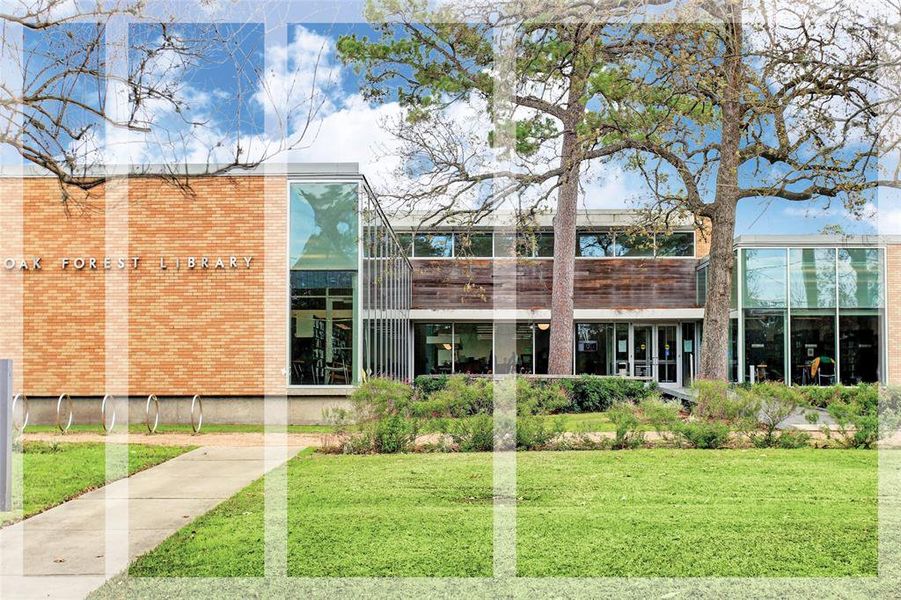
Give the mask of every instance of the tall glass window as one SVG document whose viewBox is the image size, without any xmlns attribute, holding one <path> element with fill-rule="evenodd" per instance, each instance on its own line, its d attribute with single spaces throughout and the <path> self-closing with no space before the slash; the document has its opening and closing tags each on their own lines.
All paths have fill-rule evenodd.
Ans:
<svg viewBox="0 0 901 600">
<path fill-rule="evenodd" d="M 792 308 L 834 308 L 836 304 L 836 248 L 790 248 L 789 253 L 790 276 L 791 280 L 790 296 Z"/>
<path fill-rule="evenodd" d="M 576 374 L 610 375 L 615 372 L 614 330 L 612 324 L 580 323 L 576 325 L 576 341 L 575 370 Z"/>
<path fill-rule="evenodd" d="M 754 380 L 759 381 L 777 381 L 784 382 L 785 362 L 785 311 L 751 309 L 745 311 L 744 320 L 745 348 L 745 364 L 754 371 Z"/>
<path fill-rule="evenodd" d="M 548 374 L 550 343 L 550 324 L 546 322 L 540 322 L 535 324 L 534 332 L 535 338 L 535 374 Z"/>
<path fill-rule="evenodd" d="M 415 343 L 414 350 L 415 375 L 425 374 L 429 375 L 448 374 L 453 373 L 453 367 L 455 342 L 453 334 L 453 325 L 449 323 L 428 324 L 422 323 L 415 323 L 414 328 Z"/>
<path fill-rule="evenodd" d="M 875 383 L 881 380 L 880 344 L 881 320 L 879 314 L 851 314 L 845 313 L 840 316 L 839 321 L 840 343 L 840 381 L 846 385 L 855 385 L 861 383 Z"/>
<path fill-rule="evenodd" d="M 801 314 L 792 313 L 791 324 L 791 356 L 792 382 L 803 385 L 835 384 L 836 374 L 836 364 L 835 331 L 836 321 L 834 311 L 808 311 Z"/>
<path fill-rule="evenodd" d="M 457 342 L 454 371 L 458 373 L 477 374 L 492 374 L 493 352 L 493 323 L 455 323 L 454 328 L 455 338 Z"/>
<path fill-rule="evenodd" d="M 786 249 L 762 249 L 746 248 L 741 251 L 743 276 L 743 308 L 786 308 L 787 280 L 787 270 L 786 266 L 787 254 Z"/>
<path fill-rule="evenodd" d="M 879 308 L 883 306 L 882 257 L 882 250 L 878 248 L 839 248 L 838 253 L 838 280 L 839 302 L 841 308 Z"/>
<path fill-rule="evenodd" d="M 290 308 L 291 316 L 290 371 L 289 380 L 292 385 L 347 385 L 355 382 L 358 368 L 356 346 L 356 317 L 358 253 L 358 185 L 354 183 L 295 183 L 290 185 Z"/>
</svg>

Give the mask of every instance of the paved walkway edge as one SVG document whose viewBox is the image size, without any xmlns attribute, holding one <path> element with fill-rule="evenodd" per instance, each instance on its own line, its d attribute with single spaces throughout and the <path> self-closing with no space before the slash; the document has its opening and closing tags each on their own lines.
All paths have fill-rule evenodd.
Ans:
<svg viewBox="0 0 901 600">
<path fill-rule="evenodd" d="M 0 530 L 0 599 L 59 598 L 82 598 L 125 569 L 135 558 L 152 550 L 182 527 L 209 511 L 300 451 L 301 447 L 201 447 L 125 479 L 112 483 L 23 521 Z"/>
</svg>

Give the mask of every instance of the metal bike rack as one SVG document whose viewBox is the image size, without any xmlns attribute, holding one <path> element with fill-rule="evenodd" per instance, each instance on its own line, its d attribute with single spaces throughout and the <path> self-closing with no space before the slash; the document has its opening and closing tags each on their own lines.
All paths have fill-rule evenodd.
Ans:
<svg viewBox="0 0 901 600">
<path fill-rule="evenodd" d="M 114 396 L 108 394 L 103 397 L 101 405 L 101 425 L 104 433 L 111 433 L 115 427 L 117 417 L 115 407 L 115 400 Z M 112 416 L 111 421 L 108 418 L 108 411 L 111 411 Z"/>
<path fill-rule="evenodd" d="M 158 427 L 159 421 L 159 401 L 155 394 L 152 394 L 148 396 L 145 408 L 145 424 L 150 434 L 155 433 Z M 151 412 L 151 403 L 154 407 L 154 417 L 152 425 L 150 416 Z"/>
<path fill-rule="evenodd" d="M 12 400 L 11 409 L 13 417 L 13 427 L 21 434 L 27 426 L 30 415 L 30 404 L 26 395 L 22 394 L 16 394 Z M 20 423 L 16 423 L 15 418 L 17 404 L 21 401 L 23 409 L 23 417 Z"/>
<path fill-rule="evenodd" d="M 57 426 L 63 434 L 67 433 L 73 423 L 74 416 L 72 400 L 69 394 L 63 393 L 58 398 L 56 410 L 56 422 Z M 62 413 L 61 413 L 64 399 L 66 403 L 66 409 L 68 414 L 65 426 L 63 424 Z"/>
<path fill-rule="evenodd" d="M 193 432 L 196 434 L 200 433 L 203 422 L 203 406 L 201 397 L 198 395 L 194 395 L 191 402 L 191 424 Z M 197 409 L 197 416 L 195 419 L 195 405 Z"/>
</svg>

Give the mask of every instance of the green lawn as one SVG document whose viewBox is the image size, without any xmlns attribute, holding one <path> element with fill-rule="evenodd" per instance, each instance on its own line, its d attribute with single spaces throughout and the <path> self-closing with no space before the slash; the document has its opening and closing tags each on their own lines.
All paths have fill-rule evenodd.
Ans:
<svg viewBox="0 0 901 600">
<path fill-rule="evenodd" d="M 549 415 L 541 417 L 550 423 L 559 418 L 563 418 L 564 430 L 568 432 L 604 432 L 616 430 L 605 413 L 583 413 L 581 414 Z M 201 433 L 259 433 L 264 431 L 264 426 L 251 424 L 244 425 L 236 424 L 204 424 Z M 333 433 L 337 427 L 331 425 L 288 425 L 288 433 Z M 191 425 L 168 425 L 162 424 L 157 429 L 157 433 L 192 433 Z M 26 433 L 59 433 L 58 428 L 54 425 L 31 425 L 26 428 Z M 71 427 L 70 432 L 85 432 L 102 433 L 99 425 L 75 424 Z M 422 430 L 427 433 L 437 431 L 440 421 L 448 420 L 424 420 Z M 144 424 L 130 424 L 129 432 L 135 434 L 148 433 Z M 115 432 L 123 431 L 122 425 L 116 427 Z"/>
<path fill-rule="evenodd" d="M 524 576 L 816 576 L 875 575 L 876 569 L 876 451 L 809 450 L 781 451 L 745 450 L 698 451 L 666 450 L 518 453 L 518 572 Z M 299 576 L 490 576 L 492 567 L 492 462 L 490 454 L 431 454 L 388 456 L 337 456 L 306 453 L 289 463 L 289 575 Z M 263 489 L 261 480 L 185 528 L 131 567 L 131 576 L 260 576 L 263 572 Z"/>
<path fill-rule="evenodd" d="M 50 508 L 81 494 L 106 484 L 106 445 L 101 443 L 78 443 L 50 444 L 39 442 L 26 442 L 24 446 L 23 463 L 23 513 L 26 518 Z M 150 446 L 131 444 L 128 450 L 128 470 L 129 474 L 157 465 L 189 450 L 185 447 Z M 12 520 L 10 513 L 0 513 L 0 523 L 5 524 Z M 121 453 L 111 452 L 111 458 L 119 457 Z M 122 471 L 113 463 L 115 471 Z"/>
</svg>

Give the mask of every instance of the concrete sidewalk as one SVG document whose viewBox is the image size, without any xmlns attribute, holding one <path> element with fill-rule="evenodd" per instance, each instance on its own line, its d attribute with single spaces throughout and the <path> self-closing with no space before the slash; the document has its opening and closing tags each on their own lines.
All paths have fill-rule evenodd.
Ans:
<svg viewBox="0 0 901 600">
<path fill-rule="evenodd" d="M 0 530 L 0 598 L 82 598 L 127 567 L 132 560 L 154 548 L 186 524 L 207 512 L 298 452 L 299 447 L 203 447 L 190 452 L 128 478 L 117 481 L 19 523 Z"/>
</svg>

